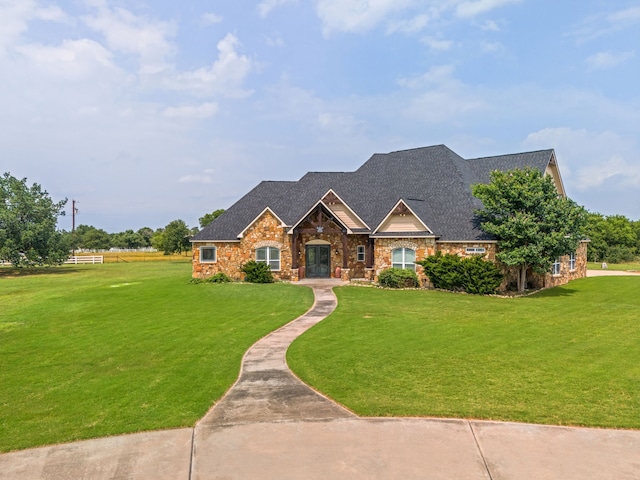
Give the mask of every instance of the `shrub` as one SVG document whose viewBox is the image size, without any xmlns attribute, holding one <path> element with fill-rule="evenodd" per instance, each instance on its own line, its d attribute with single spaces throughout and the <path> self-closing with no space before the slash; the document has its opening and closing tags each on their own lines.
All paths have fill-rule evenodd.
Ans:
<svg viewBox="0 0 640 480">
<path fill-rule="evenodd" d="M 232 280 L 229 276 L 222 272 L 219 272 L 205 279 L 206 284 L 207 283 L 230 283 L 233 281 Z"/>
<path fill-rule="evenodd" d="M 463 275 L 462 287 L 467 293 L 476 294 L 494 294 L 500 286 L 503 280 L 503 276 L 496 265 L 492 262 L 484 260 L 481 255 L 476 255 L 461 260 L 463 267 Z"/>
<path fill-rule="evenodd" d="M 423 260 L 415 263 L 422 265 L 426 274 L 435 288 L 450 290 L 461 290 L 463 279 L 463 269 L 461 265 L 461 257 L 453 254 L 443 254 L 437 251 L 435 255 L 427 257 Z"/>
<path fill-rule="evenodd" d="M 494 294 L 499 287 L 504 277 L 494 263 L 483 260 L 482 256 L 476 255 L 466 258 L 462 258 L 454 254 L 443 254 L 438 251 L 435 255 L 428 257 L 417 263 L 423 266 L 425 273 L 435 288 L 457 291 L 463 291 L 473 294 Z"/>
<path fill-rule="evenodd" d="M 419 280 L 414 270 L 394 268 L 383 270 L 379 275 L 378 280 L 379 285 L 388 288 L 417 288 L 419 285 Z"/>
<path fill-rule="evenodd" d="M 621 245 L 612 245 L 607 250 L 606 257 L 606 261 L 613 263 L 622 263 L 631 262 L 635 260 L 635 249 L 627 246 Z"/>
<path fill-rule="evenodd" d="M 241 271 L 245 274 L 245 281 L 252 283 L 273 283 L 274 281 L 272 273 L 268 264 L 260 262 L 256 262 L 255 260 L 250 260 L 241 267 Z"/>
</svg>

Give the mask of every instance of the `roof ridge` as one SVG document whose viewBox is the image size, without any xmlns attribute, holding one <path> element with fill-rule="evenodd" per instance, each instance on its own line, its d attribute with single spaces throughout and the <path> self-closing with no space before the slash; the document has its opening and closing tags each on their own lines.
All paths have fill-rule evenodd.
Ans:
<svg viewBox="0 0 640 480">
<path fill-rule="evenodd" d="M 450 148 L 445 145 L 446 144 L 438 144 L 434 145 L 418 147 L 415 147 L 406 149 L 396 150 L 390 152 L 384 153 L 377 153 L 381 155 L 382 155 L 398 153 L 414 151 L 419 150 L 429 149 L 439 147 L 444 147 L 448 149 Z"/>
<path fill-rule="evenodd" d="M 493 158 L 508 157 L 508 156 L 521 155 L 537 153 L 546 152 L 552 152 L 555 150 L 552 148 L 550 149 L 543 149 L 524 152 L 511 153 L 507 154 L 493 155 L 481 157 L 466 159 L 467 161 L 478 160 Z"/>
</svg>

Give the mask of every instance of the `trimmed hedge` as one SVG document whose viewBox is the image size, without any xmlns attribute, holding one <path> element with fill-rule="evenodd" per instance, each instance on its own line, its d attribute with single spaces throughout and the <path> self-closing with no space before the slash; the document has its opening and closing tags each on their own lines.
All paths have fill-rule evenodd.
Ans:
<svg viewBox="0 0 640 480">
<path fill-rule="evenodd" d="M 416 273 L 413 270 L 396 268 L 382 270 L 378 277 L 378 282 L 380 286 L 390 288 L 415 288 L 419 287 L 420 283 Z"/>
<path fill-rule="evenodd" d="M 503 280 L 503 276 L 495 264 L 484 260 L 481 255 L 464 258 L 454 254 L 443 254 L 437 251 L 436 254 L 416 263 L 422 265 L 426 274 L 435 288 L 457 291 L 462 291 L 473 294 L 492 294 L 496 292 Z"/>
</svg>

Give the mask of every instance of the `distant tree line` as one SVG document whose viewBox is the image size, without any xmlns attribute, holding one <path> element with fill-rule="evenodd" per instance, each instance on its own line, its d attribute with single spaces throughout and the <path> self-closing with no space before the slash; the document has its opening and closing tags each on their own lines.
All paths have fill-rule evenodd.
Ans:
<svg viewBox="0 0 640 480">
<path fill-rule="evenodd" d="M 199 231 L 198 227 L 189 227 L 181 218 L 172 221 L 164 227 L 159 228 L 155 230 L 149 227 L 143 227 L 135 231 L 131 229 L 115 233 L 109 233 L 102 229 L 87 225 L 79 225 L 74 232 L 64 232 L 69 238 L 69 242 L 75 249 L 96 250 L 108 250 L 112 248 L 131 249 L 146 248 L 151 247 L 163 252 L 168 255 L 176 253 L 180 254 L 191 250 L 190 238 Z M 222 208 L 207 214 L 199 219 L 201 229 L 224 212 Z"/>
<path fill-rule="evenodd" d="M 598 213 L 589 213 L 585 230 L 586 235 L 590 240 L 588 247 L 588 260 L 595 262 L 621 263 L 634 261 L 640 254 L 640 220 L 633 221 L 622 215 L 605 216 Z"/>
</svg>

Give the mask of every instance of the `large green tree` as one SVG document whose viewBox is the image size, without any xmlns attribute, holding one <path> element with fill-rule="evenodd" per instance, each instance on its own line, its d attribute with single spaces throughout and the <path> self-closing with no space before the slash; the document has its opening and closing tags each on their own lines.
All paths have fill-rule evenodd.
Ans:
<svg viewBox="0 0 640 480">
<path fill-rule="evenodd" d="M 103 229 L 99 229 L 93 226 L 81 224 L 76 229 L 74 243 L 76 247 L 89 250 L 108 250 L 112 245 L 111 235 Z"/>
<path fill-rule="evenodd" d="M 604 216 L 598 213 L 589 213 L 587 225 L 585 230 L 587 236 L 590 240 L 589 249 L 589 260 L 598 262 L 605 261 L 613 263 L 618 263 L 633 260 L 637 252 L 640 237 L 637 222 L 633 222 L 623 215 Z"/>
<path fill-rule="evenodd" d="M 587 215 L 586 211 L 572 200 L 559 195 L 552 178 L 534 169 L 526 168 L 507 171 L 495 171 L 491 173 L 489 184 L 477 184 L 472 187 L 473 194 L 483 202 L 484 208 L 475 212 L 478 216 L 482 230 L 494 236 L 498 243 L 497 259 L 504 264 L 516 268 L 518 290 L 523 291 L 526 285 L 527 271 L 530 267 L 536 272 L 543 273 L 548 272 L 555 258 L 568 254 L 576 250 L 582 238 Z"/>
<path fill-rule="evenodd" d="M 210 213 L 208 213 L 203 216 L 199 218 L 200 227 L 202 228 L 209 224 L 210 223 L 223 213 L 224 213 L 225 209 L 218 209 Z"/>
<path fill-rule="evenodd" d="M 69 255 L 70 246 L 68 241 L 68 237 L 56 228 L 58 217 L 64 215 L 65 199 L 59 202 L 54 202 L 45 190 L 35 183 L 28 187 L 26 177 L 20 180 L 6 173 L 0 179 L 0 260 L 9 262 L 16 267 L 50 265 L 62 263 Z"/>
<path fill-rule="evenodd" d="M 190 231 L 186 223 L 182 220 L 178 219 L 170 222 L 164 229 L 158 229 L 152 238 L 152 243 L 153 247 L 167 255 L 174 253 L 180 253 L 188 251 L 191 247 L 190 240 Z"/>
</svg>

